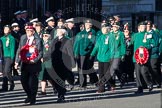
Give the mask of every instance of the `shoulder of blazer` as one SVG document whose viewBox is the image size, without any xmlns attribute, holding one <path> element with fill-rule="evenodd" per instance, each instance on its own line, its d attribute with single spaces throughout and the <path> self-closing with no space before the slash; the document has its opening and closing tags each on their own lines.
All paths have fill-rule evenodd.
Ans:
<svg viewBox="0 0 162 108">
<path fill-rule="evenodd" d="M 7 35 L 11 38 L 14 38 L 12 34 Z"/>
<path fill-rule="evenodd" d="M 34 39 L 38 40 L 42 40 L 36 35 L 34 35 Z"/>
<path fill-rule="evenodd" d="M 25 34 L 23 35 L 22 35 L 20 39 L 21 39 L 21 40 L 26 38 L 28 36 Z"/>
<path fill-rule="evenodd" d="M 55 38 L 50 41 L 53 43 L 53 44 L 57 42 L 58 38 L 58 37 Z"/>
</svg>

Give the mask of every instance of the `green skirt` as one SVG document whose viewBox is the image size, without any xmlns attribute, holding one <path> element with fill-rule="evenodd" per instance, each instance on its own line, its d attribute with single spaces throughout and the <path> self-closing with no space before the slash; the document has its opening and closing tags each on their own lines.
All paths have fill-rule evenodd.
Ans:
<svg viewBox="0 0 162 108">
<path fill-rule="evenodd" d="M 44 80 L 51 80 L 51 78 L 49 74 L 48 73 L 47 68 L 52 68 L 52 64 L 51 61 L 47 61 L 43 63 L 42 64 L 42 69 L 40 73 L 39 74 L 39 78 L 38 76 L 39 80 L 43 81 Z"/>
</svg>

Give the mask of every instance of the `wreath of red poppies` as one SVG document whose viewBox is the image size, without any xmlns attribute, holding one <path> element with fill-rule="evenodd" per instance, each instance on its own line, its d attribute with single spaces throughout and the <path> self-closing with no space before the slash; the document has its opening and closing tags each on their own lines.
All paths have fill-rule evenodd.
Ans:
<svg viewBox="0 0 162 108">
<path fill-rule="evenodd" d="M 37 48 L 34 47 L 36 46 L 30 45 L 32 46 L 28 45 L 26 45 L 22 47 L 20 53 L 20 57 L 22 61 L 23 62 L 28 63 L 32 60 L 34 60 L 37 56 L 38 58 L 38 52 Z M 29 52 L 29 50 L 31 47 L 34 48 L 34 52 L 32 53 Z"/>
<path fill-rule="evenodd" d="M 147 62 L 149 58 L 149 50 L 148 52 L 147 48 L 143 47 L 140 47 L 135 51 L 135 55 L 134 56 L 137 64 L 143 64 L 147 63 Z M 140 53 L 140 50 L 142 50 L 142 53 Z"/>
</svg>

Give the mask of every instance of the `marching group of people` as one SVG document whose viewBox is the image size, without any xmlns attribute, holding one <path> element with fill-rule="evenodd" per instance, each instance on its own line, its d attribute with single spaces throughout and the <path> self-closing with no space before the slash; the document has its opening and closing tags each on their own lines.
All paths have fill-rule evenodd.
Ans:
<svg viewBox="0 0 162 108">
<path fill-rule="evenodd" d="M 98 88 L 96 92 L 101 93 L 105 92 L 105 86 L 107 85 L 110 90 L 115 90 L 116 84 L 116 76 L 119 81 L 121 89 L 124 86 L 125 82 L 131 82 L 136 80 L 137 88 L 136 94 L 143 93 L 143 89 L 153 90 L 153 85 L 156 85 L 159 89 L 161 86 L 161 80 L 160 61 L 162 50 L 161 33 L 151 21 L 143 21 L 138 24 L 137 32 L 132 32 L 129 23 L 122 25 L 119 16 L 115 16 L 105 19 L 101 22 L 101 28 L 97 33 L 93 28 L 93 23 L 91 19 L 86 19 L 79 27 L 79 32 L 76 28 L 74 18 L 67 19 L 59 18 L 56 20 L 53 16 L 47 15 L 45 20 L 42 22 L 37 18 L 29 20 L 27 16 L 27 11 L 17 11 L 15 14 L 15 19 L 11 25 L 5 25 L 3 28 L 4 35 L 0 38 L 0 72 L 3 76 L 1 92 L 9 91 L 13 91 L 15 86 L 12 73 L 17 76 L 20 69 L 21 74 L 21 80 L 22 86 L 27 96 L 25 103 L 35 104 L 39 80 L 41 84 L 41 92 L 37 95 L 46 95 L 46 90 L 47 82 L 51 83 L 54 93 L 58 93 L 58 98 L 57 102 L 65 102 L 66 85 L 65 82 L 66 80 L 69 84 L 72 90 L 75 84 L 79 84 L 81 88 L 87 88 L 87 76 L 88 74 L 90 84 L 94 84 Z M 71 69 L 77 66 L 78 68 L 78 77 L 76 82 L 75 77 Z M 96 58 L 98 62 L 98 76 L 93 66 Z M 8 81 L 11 87 L 8 90 Z"/>
</svg>

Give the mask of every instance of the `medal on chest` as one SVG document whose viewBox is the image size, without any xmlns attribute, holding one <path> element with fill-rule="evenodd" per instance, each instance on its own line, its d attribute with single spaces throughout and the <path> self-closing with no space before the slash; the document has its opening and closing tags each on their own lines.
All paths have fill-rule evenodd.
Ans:
<svg viewBox="0 0 162 108">
<path fill-rule="evenodd" d="M 106 37 L 105 42 L 105 44 L 108 44 L 109 37 Z"/>
<path fill-rule="evenodd" d="M 126 42 L 127 46 L 131 45 L 130 44 L 130 40 L 132 39 L 129 38 L 125 40 L 127 41 Z"/>
<path fill-rule="evenodd" d="M 116 40 L 118 40 L 119 36 L 118 37 L 117 35 Z"/>
<path fill-rule="evenodd" d="M 90 32 L 88 36 L 89 39 L 93 38 L 92 37 L 92 32 Z"/>
<path fill-rule="evenodd" d="M 9 45 L 9 37 L 7 37 L 6 42 L 6 47 L 10 46 Z"/>
<path fill-rule="evenodd" d="M 115 36 L 115 39 L 118 40 L 119 38 L 119 34 L 118 32 Z"/>
<path fill-rule="evenodd" d="M 146 38 L 147 40 L 147 34 L 145 33 L 143 41 L 145 43 L 147 42 Z"/>
</svg>

